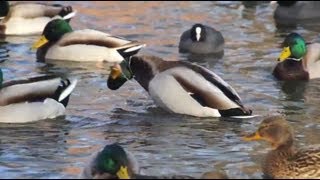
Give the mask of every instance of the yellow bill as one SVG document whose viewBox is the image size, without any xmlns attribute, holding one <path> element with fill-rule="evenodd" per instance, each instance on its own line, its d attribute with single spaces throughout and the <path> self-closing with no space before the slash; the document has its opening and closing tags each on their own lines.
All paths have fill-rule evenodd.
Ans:
<svg viewBox="0 0 320 180">
<path fill-rule="evenodd" d="M 255 133 L 245 136 L 242 138 L 244 141 L 248 141 L 261 140 L 262 138 L 259 133 L 260 132 L 255 132 Z"/>
<path fill-rule="evenodd" d="M 283 61 L 289 57 L 291 56 L 291 52 L 289 47 L 285 47 L 281 53 L 279 59 L 278 57 L 278 61 L 282 62 Z"/>
<path fill-rule="evenodd" d="M 127 167 L 121 166 L 118 172 L 117 173 L 118 178 L 121 179 L 130 179 L 130 177 L 128 173 Z"/>
<path fill-rule="evenodd" d="M 42 35 L 38 41 L 33 44 L 32 49 L 37 49 L 41 47 L 47 43 L 48 41 L 45 36 Z"/>
<path fill-rule="evenodd" d="M 119 64 L 115 65 L 115 66 L 111 68 L 111 74 L 110 74 L 112 79 L 115 79 L 119 77 L 122 73 L 121 68 Z"/>
</svg>

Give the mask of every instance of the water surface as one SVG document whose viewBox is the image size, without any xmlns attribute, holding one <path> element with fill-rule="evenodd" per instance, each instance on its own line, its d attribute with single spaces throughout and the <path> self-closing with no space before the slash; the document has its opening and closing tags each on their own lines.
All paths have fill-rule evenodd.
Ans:
<svg viewBox="0 0 320 180">
<path fill-rule="evenodd" d="M 70 4 L 80 13 L 70 22 L 75 29 L 92 28 L 130 39 L 144 42 L 148 45 L 139 54 L 158 56 L 167 60 L 187 60 L 203 65 L 216 73 L 236 89 L 245 104 L 261 117 L 240 121 L 224 118 L 200 118 L 170 114 L 157 107 L 139 84 L 134 81 L 128 82 L 117 91 L 112 91 L 107 88 L 110 63 L 91 63 L 57 62 L 42 63 L 36 62 L 34 51 L 30 51 L 31 44 L 39 37 L 9 37 L 0 44 L 1 54 L 8 53 L 8 60 L 1 64 L 5 79 L 9 79 L 52 73 L 79 79 L 78 85 L 71 97 L 66 116 L 55 119 L 25 124 L 0 124 L 0 170 L 1 178 L 77 178 L 91 154 L 111 142 L 118 142 L 135 155 L 145 174 L 152 175 L 161 175 L 180 174 L 198 177 L 204 172 L 217 168 L 224 170 L 230 178 L 262 178 L 260 166 L 261 156 L 268 151 L 267 144 L 255 142 L 251 143 L 243 142 L 240 138 L 243 133 L 253 131 L 265 116 L 284 114 L 294 127 L 296 134 L 296 144 L 300 146 L 319 143 L 320 102 L 320 80 L 291 84 L 277 81 L 271 74 L 280 51 L 278 47 L 286 33 L 290 32 L 292 28 L 279 29 L 275 26 L 272 14 L 274 9 L 266 2 L 244 7 L 242 2 L 96 2 L 57 2 L 57 3 Z M 209 57 L 202 59 L 178 54 L 178 44 L 181 33 L 190 27 L 195 23 L 205 23 L 221 31 L 226 41 L 226 47 L 222 60 Z M 294 30 L 300 33 L 309 41 L 315 41 L 319 35 L 317 29 L 297 25 Z"/>
</svg>

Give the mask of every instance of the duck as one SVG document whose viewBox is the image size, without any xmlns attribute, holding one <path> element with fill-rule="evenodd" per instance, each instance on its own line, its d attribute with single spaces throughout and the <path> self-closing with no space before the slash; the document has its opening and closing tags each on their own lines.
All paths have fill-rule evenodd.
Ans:
<svg viewBox="0 0 320 180">
<path fill-rule="evenodd" d="M 193 179 L 195 178 L 190 176 L 184 175 L 168 175 L 164 176 L 150 175 L 146 175 L 142 174 L 141 169 L 135 157 L 131 152 L 124 148 L 118 143 L 111 143 L 106 145 L 100 150 L 92 154 L 89 160 L 89 163 L 86 164 L 81 173 L 79 177 L 81 179 L 174 179 L 178 178 L 187 179 Z"/>
<path fill-rule="evenodd" d="M 273 16 L 276 22 L 280 24 L 294 24 L 302 22 L 308 20 L 313 20 L 311 21 L 318 20 L 320 17 L 320 13 L 318 10 L 320 6 L 320 3 L 316 1 L 272 1 L 271 4 L 277 4 L 275 11 Z"/>
<path fill-rule="evenodd" d="M 221 33 L 222 32 L 218 31 L 212 27 L 198 23 L 193 25 L 190 29 L 184 31 L 180 37 L 179 46 L 179 52 L 182 53 L 203 54 L 223 54 L 224 50 L 224 38 Z"/>
<path fill-rule="evenodd" d="M 296 80 L 300 80 L 304 81 L 312 79 L 319 78 L 320 76 L 320 43 L 311 43 L 307 45 L 305 39 L 299 34 L 294 32 L 289 34 L 288 34 L 282 44 L 283 49 L 278 59 L 277 59 L 279 63 L 276 66 L 273 71 L 273 75 L 279 80 L 289 81 Z"/>
<path fill-rule="evenodd" d="M 82 172 L 80 176 L 81 179 L 129 179 L 136 174 L 139 174 L 141 170 L 138 163 L 136 159 L 132 153 L 126 150 L 120 145 L 118 143 L 106 144 L 101 150 L 100 150 L 92 155 L 88 164 L 84 167 Z"/>
<path fill-rule="evenodd" d="M 24 123 L 33 122 L 45 119 L 52 119 L 61 116 L 65 115 L 66 108 L 69 102 L 69 98 L 77 83 L 76 79 L 71 81 L 54 75 L 45 75 L 33 77 L 17 79 L 3 82 L 3 74 L 1 68 L 0 71 L 0 123 Z"/>
<path fill-rule="evenodd" d="M 258 128 L 254 133 L 244 136 L 243 140 L 247 141 L 251 141 L 262 140 L 267 142 L 271 144 L 272 148 L 267 154 L 265 160 L 262 164 L 262 169 L 265 176 L 269 178 L 282 179 L 286 178 L 287 179 L 291 178 L 298 179 L 309 179 L 320 178 L 320 146 L 318 145 L 309 146 L 299 150 L 294 145 L 294 138 L 293 129 L 288 122 L 284 117 L 279 115 L 275 116 L 268 117 L 261 122 Z"/>
<path fill-rule="evenodd" d="M 38 61 L 43 62 L 50 60 L 78 61 L 81 62 L 104 62 L 121 62 L 125 58 L 133 55 L 139 52 L 141 48 L 146 44 L 135 41 L 131 41 L 121 37 L 113 36 L 107 33 L 91 29 L 73 30 L 69 23 L 63 19 L 58 18 L 49 22 L 44 29 L 41 37 L 38 41 L 33 44 L 32 49 L 37 49 L 37 57 Z"/>
<path fill-rule="evenodd" d="M 107 82 L 108 88 L 112 90 L 117 90 L 127 81 L 133 78 L 147 91 L 153 100 L 158 106 L 171 113 L 184 114 L 199 117 L 232 117 L 245 118 L 252 117 L 252 110 L 245 107 L 241 101 L 240 97 L 234 89 L 225 81 L 213 72 L 201 66 L 185 61 L 166 61 L 158 57 L 145 55 L 143 56 L 132 56 L 111 67 L 111 72 L 109 75 Z"/>
<path fill-rule="evenodd" d="M 10 5 L 8 1 L 0 1 L 0 36 L 8 36 L 13 35 L 17 36 L 30 35 L 40 35 L 42 32 L 46 24 L 52 19 L 57 16 L 61 17 L 69 21 L 76 15 L 76 11 L 70 6 L 63 6 L 59 4 L 28 3 L 16 3 Z"/>
</svg>

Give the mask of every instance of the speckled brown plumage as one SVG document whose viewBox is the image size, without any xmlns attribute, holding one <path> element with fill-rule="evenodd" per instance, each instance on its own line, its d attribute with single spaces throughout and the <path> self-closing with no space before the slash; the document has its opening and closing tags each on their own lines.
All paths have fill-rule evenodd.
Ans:
<svg viewBox="0 0 320 180">
<path fill-rule="evenodd" d="M 293 142 L 293 131 L 289 124 L 283 117 L 279 116 L 275 116 L 266 119 L 262 122 L 258 130 L 253 134 L 261 137 L 257 139 L 251 139 L 253 135 L 246 136 L 245 139 L 247 138 L 251 140 L 257 140 L 261 139 L 271 143 L 274 149 L 268 152 L 262 165 L 263 173 L 269 178 L 320 178 L 320 146 L 312 146 L 308 147 L 298 150 L 295 149 Z"/>
</svg>

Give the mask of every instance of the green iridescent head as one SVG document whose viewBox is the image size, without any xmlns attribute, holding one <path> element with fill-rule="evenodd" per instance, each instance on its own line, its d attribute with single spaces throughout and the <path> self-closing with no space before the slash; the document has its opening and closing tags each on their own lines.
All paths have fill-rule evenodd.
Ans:
<svg viewBox="0 0 320 180">
<path fill-rule="evenodd" d="M 278 61 L 283 61 L 287 59 L 293 59 L 299 61 L 302 59 L 307 52 L 307 48 L 306 43 L 303 37 L 296 33 L 290 33 L 285 39 L 283 43 L 284 48 L 280 55 L 278 59 Z"/>
<path fill-rule="evenodd" d="M 10 6 L 8 1 L 3 1 L 1 0 L 0 3 L 0 18 L 3 17 L 7 16 L 7 15 L 9 12 Z"/>
<path fill-rule="evenodd" d="M 35 49 L 42 47 L 42 46 L 51 41 L 52 42 L 58 41 L 63 35 L 69 32 L 71 32 L 73 31 L 69 23 L 63 19 L 54 19 L 47 24 L 44 29 L 42 35 L 39 40 L 35 43 L 34 43 L 32 48 Z"/>
<path fill-rule="evenodd" d="M 129 161 L 126 153 L 124 149 L 119 145 L 115 143 L 116 144 L 106 145 L 104 148 L 97 156 L 96 159 L 96 173 L 101 175 L 102 174 L 107 174 L 111 175 L 108 177 L 112 177 L 120 179 L 129 179 L 130 177 L 131 172 L 128 168 Z"/>
</svg>

